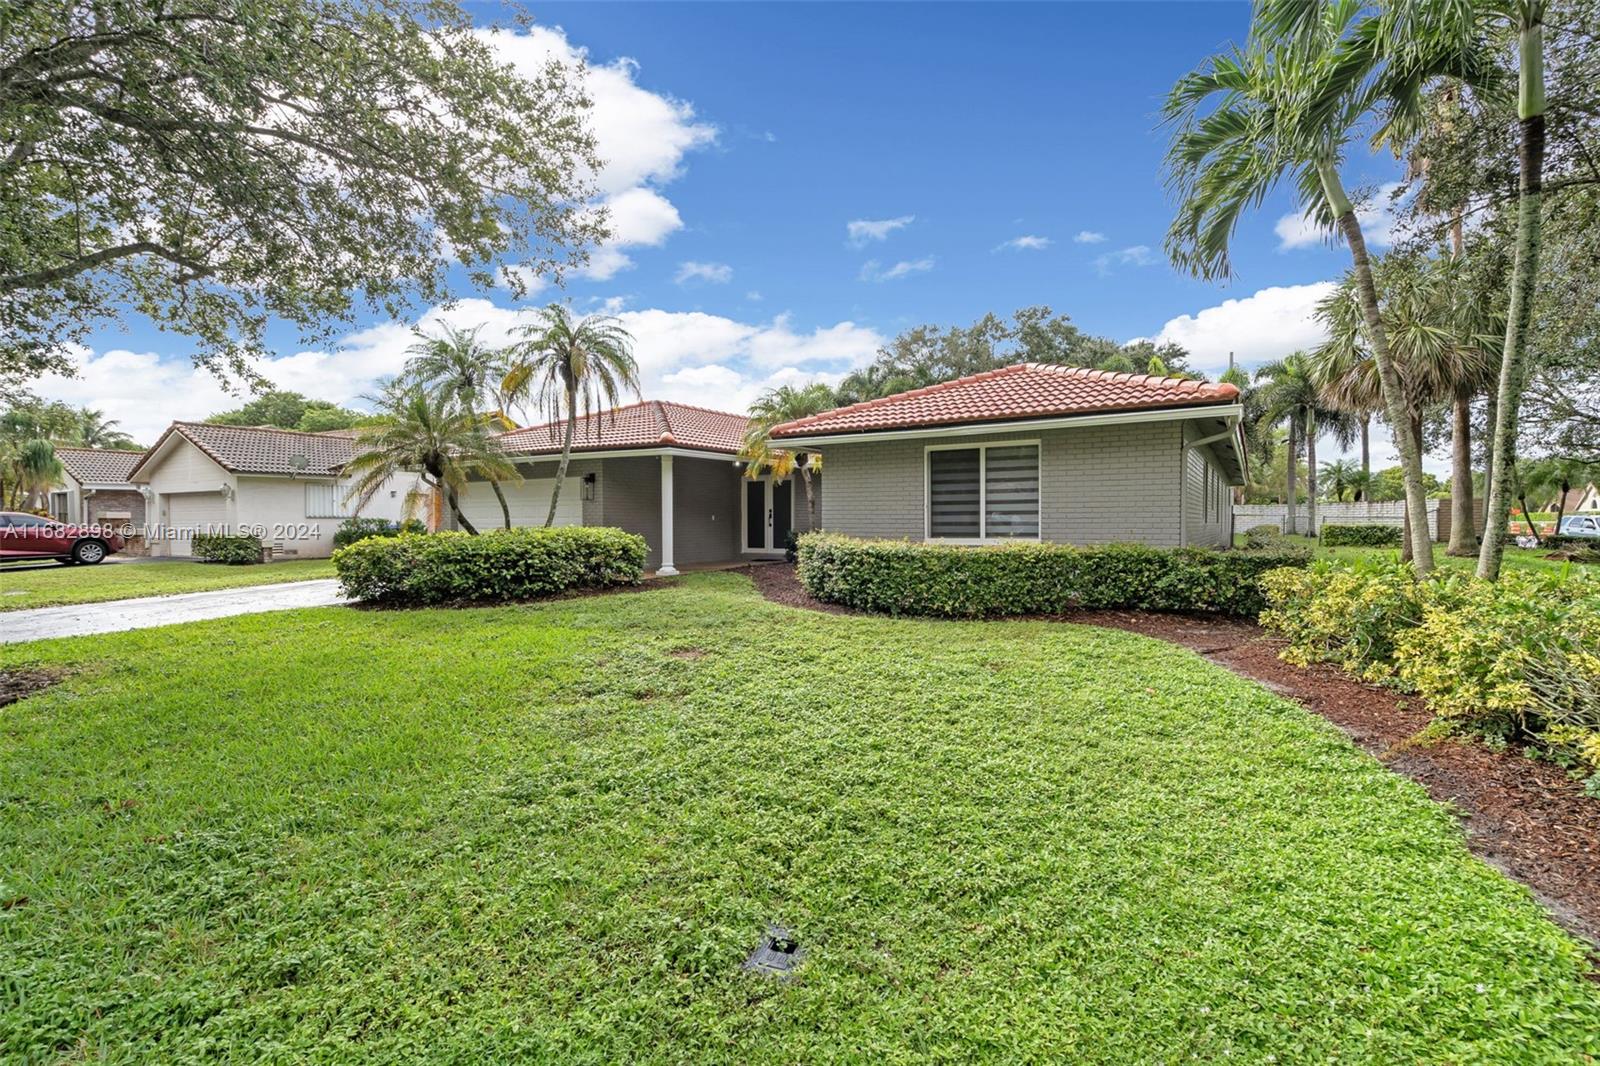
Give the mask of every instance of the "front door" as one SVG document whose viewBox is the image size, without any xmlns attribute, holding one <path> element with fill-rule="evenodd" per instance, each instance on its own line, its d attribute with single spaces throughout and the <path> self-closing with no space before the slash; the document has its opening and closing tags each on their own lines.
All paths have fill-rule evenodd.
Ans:
<svg viewBox="0 0 1600 1066">
<path fill-rule="evenodd" d="M 784 552 L 793 519 L 793 483 L 791 479 L 778 482 L 767 477 L 757 480 L 746 480 L 744 492 L 744 551 L 749 554 Z"/>
</svg>

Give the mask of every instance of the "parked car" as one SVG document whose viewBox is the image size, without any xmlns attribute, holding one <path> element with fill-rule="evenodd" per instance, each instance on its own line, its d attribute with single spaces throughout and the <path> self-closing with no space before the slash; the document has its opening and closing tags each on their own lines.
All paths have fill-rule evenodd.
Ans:
<svg viewBox="0 0 1600 1066">
<path fill-rule="evenodd" d="M 125 538 L 113 529 L 64 523 L 51 518 L 19 512 L 0 512 L 0 562 L 46 559 L 54 559 L 66 565 L 93 565 L 125 547 Z"/>
<path fill-rule="evenodd" d="M 1562 536 L 1585 538 L 1600 539 L 1600 516 L 1586 515 L 1565 516 L 1561 521 L 1558 533 Z"/>
</svg>

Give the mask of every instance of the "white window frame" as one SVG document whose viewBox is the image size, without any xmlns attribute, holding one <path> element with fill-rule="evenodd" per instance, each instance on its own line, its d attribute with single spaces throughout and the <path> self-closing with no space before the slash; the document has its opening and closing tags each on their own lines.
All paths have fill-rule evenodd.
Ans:
<svg viewBox="0 0 1600 1066">
<path fill-rule="evenodd" d="M 937 543 L 979 545 L 1018 542 L 1042 542 L 1044 500 L 1043 451 L 1040 439 L 997 440 L 928 445 L 924 447 L 924 541 Z M 986 453 L 989 448 L 1007 448 L 1033 446 L 1038 454 L 1038 532 L 1032 537 L 987 537 L 987 468 Z M 931 452 L 949 450 L 979 450 L 979 493 L 978 512 L 980 536 L 975 538 L 934 537 L 931 533 Z"/>
</svg>

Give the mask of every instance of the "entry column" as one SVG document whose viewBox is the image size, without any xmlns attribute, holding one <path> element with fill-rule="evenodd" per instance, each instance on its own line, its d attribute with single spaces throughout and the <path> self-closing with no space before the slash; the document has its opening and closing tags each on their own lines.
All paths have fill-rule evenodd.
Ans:
<svg viewBox="0 0 1600 1066">
<path fill-rule="evenodd" d="M 661 458 L 661 528 L 660 563 L 656 572 L 660 576 L 676 576 L 679 572 L 674 566 L 674 506 L 673 456 L 664 454 Z"/>
</svg>

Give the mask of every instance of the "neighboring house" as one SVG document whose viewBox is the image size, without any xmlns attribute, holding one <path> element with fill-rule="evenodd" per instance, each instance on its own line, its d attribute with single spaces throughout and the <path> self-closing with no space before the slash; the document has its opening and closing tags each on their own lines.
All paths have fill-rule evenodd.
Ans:
<svg viewBox="0 0 1600 1066">
<path fill-rule="evenodd" d="M 307 433 L 267 427 L 241 427 L 175 421 L 129 471 L 129 480 L 140 486 L 148 502 L 151 554 L 159 556 L 189 556 L 195 532 L 252 533 L 276 555 L 312 558 L 331 555 L 333 536 L 344 519 L 358 514 L 337 471 L 355 455 L 354 430 Z M 359 516 L 400 520 L 409 493 L 422 487 L 418 477 L 407 475 L 393 479 L 359 512 Z"/>
<path fill-rule="evenodd" d="M 1245 478 L 1238 389 L 1231 385 L 1036 364 L 1018 364 L 784 423 L 771 432 L 774 445 L 820 451 L 828 484 L 819 523 L 830 531 L 861 536 L 976 544 L 1031 540 L 1079 544 L 1127 542 L 1164 546 L 1233 544 L 1232 492 Z"/>
<path fill-rule="evenodd" d="M 647 567 L 663 574 L 676 573 L 679 565 L 716 563 L 782 555 L 789 531 L 804 532 L 810 528 L 805 492 L 798 479 L 746 478 L 737 457 L 748 422 L 744 416 L 662 401 L 646 401 L 577 419 L 571 461 L 558 503 L 556 525 L 614 526 L 643 536 L 649 547 Z M 515 526 L 542 526 L 548 513 L 566 422 L 561 421 L 509 432 L 500 439 L 525 480 L 501 483 Z M 505 518 L 488 482 L 474 482 L 462 499 L 462 512 L 479 531 L 502 528 Z M 813 481 L 820 502 L 822 477 Z"/>
<path fill-rule="evenodd" d="M 1564 514 L 1600 512 L 1600 491 L 1593 482 L 1585 486 L 1572 488 L 1562 497 L 1554 498 L 1542 509 L 1553 512 L 1559 510 Z"/>
<path fill-rule="evenodd" d="M 50 492 L 49 508 L 52 516 L 59 521 L 87 525 L 107 525 L 138 528 L 144 526 L 146 514 L 145 499 L 129 475 L 145 453 L 137 451 L 118 451 L 57 445 L 55 453 L 63 468 L 61 487 Z M 130 547 L 137 553 L 140 541 L 130 540 Z"/>
</svg>

